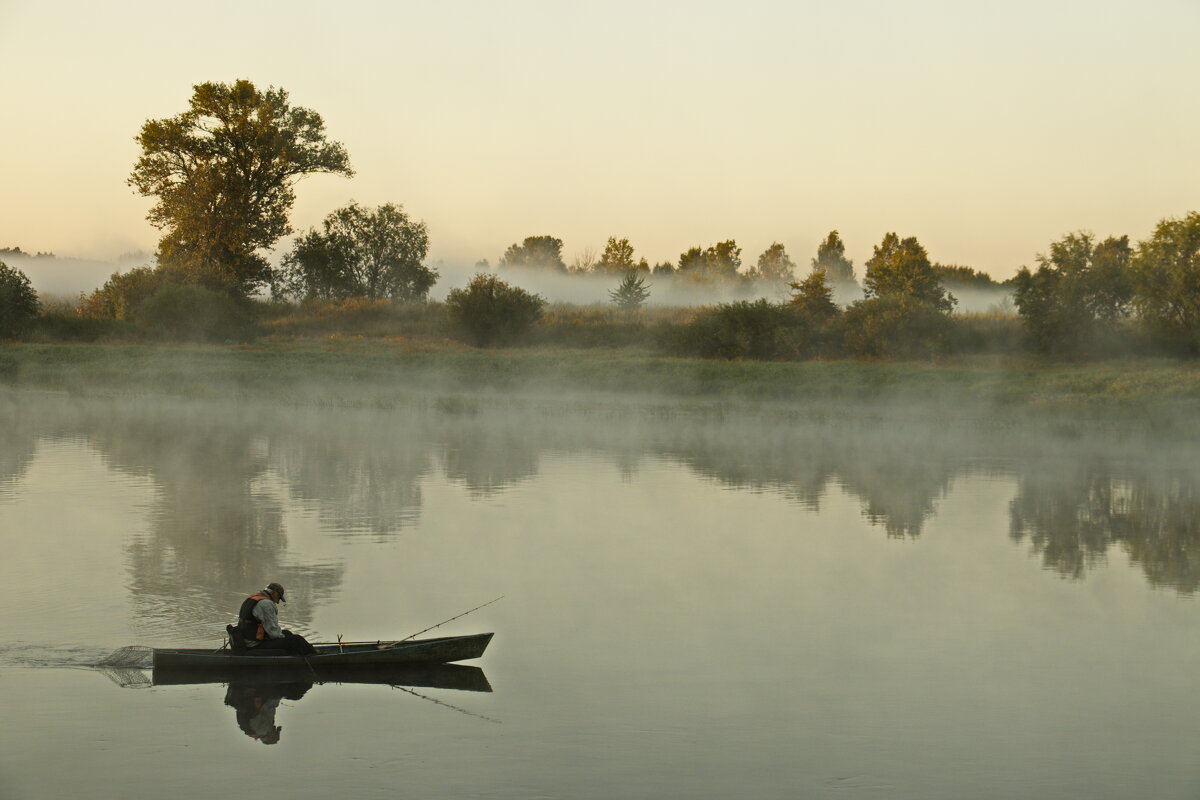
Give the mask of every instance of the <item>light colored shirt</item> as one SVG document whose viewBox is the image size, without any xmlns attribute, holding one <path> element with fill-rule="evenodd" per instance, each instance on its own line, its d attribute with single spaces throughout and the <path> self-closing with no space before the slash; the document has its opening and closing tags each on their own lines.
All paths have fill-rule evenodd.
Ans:
<svg viewBox="0 0 1200 800">
<path fill-rule="evenodd" d="M 261 738 L 271 733 L 275 728 L 276 712 L 282 698 L 276 697 L 271 697 L 264 700 L 261 707 L 250 718 L 247 725 L 257 737 Z"/>
<path fill-rule="evenodd" d="M 266 636 L 271 639 L 283 639 L 284 635 L 280 627 L 278 619 L 278 609 L 273 601 L 268 596 L 257 603 L 253 609 L 253 615 L 263 626 Z"/>
</svg>

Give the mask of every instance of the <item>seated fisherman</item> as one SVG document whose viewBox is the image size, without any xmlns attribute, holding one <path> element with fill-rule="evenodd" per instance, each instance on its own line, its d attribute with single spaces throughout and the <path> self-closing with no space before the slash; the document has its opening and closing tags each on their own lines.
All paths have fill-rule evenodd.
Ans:
<svg viewBox="0 0 1200 800">
<path fill-rule="evenodd" d="M 236 630 L 246 647 L 253 653 L 269 654 L 275 650 L 304 655 L 315 653 L 315 649 L 303 637 L 281 629 L 279 625 L 277 603 L 286 602 L 284 586 L 273 581 L 265 589 L 250 596 L 244 600 L 239 610 Z"/>
</svg>

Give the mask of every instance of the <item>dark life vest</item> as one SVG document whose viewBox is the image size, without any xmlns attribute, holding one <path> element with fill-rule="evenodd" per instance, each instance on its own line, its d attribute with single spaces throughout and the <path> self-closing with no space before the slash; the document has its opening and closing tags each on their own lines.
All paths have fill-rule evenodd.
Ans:
<svg viewBox="0 0 1200 800">
<path fill-rule="evenodd" d="M 238 615 L 238 632 L 243 639 L 261 641 L 267 638 L 265 630 L 257 618 L 253 616 L 253 611 L 258 602 L 268 598 L 266 594 L 256 593 L 245 599 L 241 605 Z"/>
</svg>

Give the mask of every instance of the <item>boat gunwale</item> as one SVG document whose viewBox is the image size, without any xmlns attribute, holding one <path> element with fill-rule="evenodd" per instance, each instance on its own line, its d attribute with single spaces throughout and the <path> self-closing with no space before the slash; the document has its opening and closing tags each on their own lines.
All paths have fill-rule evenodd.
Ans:
<svg viewBox="0 0 1200 800">
<path fill-rule="evenodd" d="M 444 643 L 459 643 L 465 646 L 478 642 L 478 654 L 458 656 L 444 661 L 436 658 L 429 663 L 451 663 L 480 657 L 487 647 L 494 633 L 485 633 L 405 641 L 381 640 L 374 642 L 330 642 L 314 643 L 313 647 L 336 648 L 340 649 L 307 655 L 281 652 L 276 655 L 238 653 L 226 648 L 217 649 L 203 648 L 153 648 L 153 661 L 156 668 L 193 666 L 206 663 L 212 665 L 262 666 L 286 664 L 333 664 L 350 660 L 385 663 L 391 658 L 404 656 L 406 651 L 433 649 Z M 356 647 L 347 653 L 341 649 L 349 645 Z M 166 664 L 159 665 L 160 656 L 164 658 Z"/>
</svg>

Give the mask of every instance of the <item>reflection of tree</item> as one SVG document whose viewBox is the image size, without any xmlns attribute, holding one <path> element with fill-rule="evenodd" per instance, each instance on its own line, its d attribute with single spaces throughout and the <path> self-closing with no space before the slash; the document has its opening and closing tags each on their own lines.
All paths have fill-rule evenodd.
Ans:
<svg viewBox="0 0 1200 800">
<path fill-rule="evenodd" d="M 1137 527 L 1124 539 L 1123 544 L 1133 562 L 1140 565 L 1152 585 L 1173 587 L 1182 593 L 1193 594 L 1200 586 L 1200 486 L 1195 475 L 1173 475 L 1153 484 L 1135 487 L 1130 498 L 1130 511 Z"/>
<path fill-rule="evenodd" d="M 961 459 L 930 454 L 927 450 L 904 453 L 890 452 L 876 454 L 873 459 L 861 451 L 841 465 L 840 473 L 846 490 L 860 497 L 863 503 L 863 514 L 871 523 L 883 525 L 888 536 L 895 538 L 919 536 L 926 520 L 933 516 L 935 501 L 946 494 L 956 472 L 962 469 Z"/>
<path fill-rule="evenodd" d="M 927 441 L 917 447 L 903 440 L 882 441 L 876 437 L 830 436 L 819 430 L 801 429 L 764 439 L 742 433 L 716 439 L 710 436 L 673 442 L 668 453 L 700 473 L 735 488 L 779 490 L 815 512 L 830 485 L 838 485 L 862 500 L 864 517 L 873 524 L 882 525 L 889 537 L 918 537 L 925 521 L 933 514 L 935 501 L 946 493 L 964 457 L 930 448 Z"/>
<path fill-rule="evenodd" d="M 1064 474 L 1030 474 L 1022 477 L 1017 495 L 1010 505 L 1010 534 L 1016 542 L 1028 537 L 1035 552 L 1041 555 L 1046 566 L 1065 577 L 1080 578 L 1090 569 L 1103 561 L 1109 544 L 1116 538 L 1114 528 L 1125 524 L 1123 509 L 1115 507 L 1112 481 L 1106 473 L 1092 469 Z"/>
<path fill-rule="evenodd" d="M 1081 467 L 1067 467 L 1062 471 L 1030 473 L 1022 476 L 1016 498 L 1011 502 L 1011 535 L 1017 542 L 1027 538 L 1047 567 L 1068 578 L 1083 578 L 1087 571 L 1103 561 L 1110 546 L 1118 544 L 1143 571 L 1151 585 L 1172 587 L 1188 595 L 1200 588 L 1200 485 L 1195 474 L 1182 472 L 1161 473 L 1145 471 L 1117 476 L 1105 463 L 1091 463 Z"/>
<path fill-rule="evenodd" d="M 33 422 L 22 413 L 19 406 L 3 402 L 0 406 L 0 497 L 7 493 L 10 487 L 22 478 L 33 459 L 37 448 L 39 434 Z"/>
<path fill-rule="evenodd" d="M 178 636 L 181 626 L 196 638 L 214 639 L 247 593 L 274 579 L 290 588 L 284 624 L 304 634 L 315 605 L 338 589 L 342 568 L 328 564 L 298 565 L 289 554 L 284 512 L 291 497 L 313 507 L 325 530 L 388 535 L 420 519 L 423 482 L 438 465 L 477 499 L 539 474 L 543 454 L 604 454 L 631 480 L 643 459 L 665 459 L 733 488 L 776 492 L 816 512 L 832 489 L 858 499 L 864 518 L 891 536 L 917 537 L 956 477 L 968 470 L 982 452 L 1018 475 L 1018 491 L 1010 506 L 1011 537 L 1028 543 L 1049 568 L 1065 576 L 1081 578 L 1117 544 L 1154 584 L 1190 593 L 1200 588 L 1200 472 L 1190 468 L 1190 449 L 1153 462 L 1185 464 L 1179 471 L 1143 468 L 1118 473 L 1111 465 L 1128 465 L 1127 443 L 1039 441 L 1000 433 L 952 434 L 936 426 L 871 420 L 830 425 L 826 418 L 774 420 L 648 416 L 632 420 L 617 413 L 544 414 L 532 407 L 448 414 L 439 405 L 385 410 L 308 408 L 282 415 L 272 406 L 236 408 L 217 403 L 133 404 L 62 400 L 45 410 L 21 403 L 0 410 L 0 490 L 28 467 L 39 437 L 86 435 L 114 469 L 145 476 L 157 487 L 147 532 L 128 543 L 131 588 L 140 616 Z M 1059 454 L 1053 469 L 1037 460 L 1038 452 Z"/>
<path fill-rule="evenodd" d="M 343 532 L 364 531 L 384 536 L 419 520 L 421 504 L 421 480 L 432 468 L 431 447 L 416 431 L 391 425 L 366 429 L 336 427 L 278 430 L 270 438 L 270 462 L 298 498 L 316 502 L 320 519 L 325 526 Z"/>
<path fill-rule="evenodd" d="M 545 446 L 536 434 L 522 427 L 472 425 L 468 427 L 453 427 L 444 432 L 445 471 L 448 478 L 465 484 L 471 496 L 478 498 L 489 496 L 538 473 L 540 450 Z"/>
<path fill-rule="evenodd" d="M 234 613 L 241 598 L 273 579 L 283 582 L 297 601 L 288 603 L 286 624 L 301 630 L 311 620 L 313 605 L 330 595 L 340 580 L 341 567 L 326 565 L 293 566 L 286 563 L 287 547 L 280 502 L 260 485 L 267 467 L 266 447 L 253 424 L 221 419 L 219 415 L 190 415 L 163 410 L 153 412 L 98 416 L 89 421 L 91 441 L 115 469 L 149 477 L 157 486 L 157 500 L 151 514 L 151 531 L 128 546 L 133 594 L 141 616 L 179 634 L 181 627 L 194 637 L 214 637 Z"/>
</svg>

